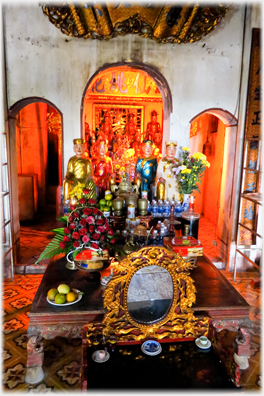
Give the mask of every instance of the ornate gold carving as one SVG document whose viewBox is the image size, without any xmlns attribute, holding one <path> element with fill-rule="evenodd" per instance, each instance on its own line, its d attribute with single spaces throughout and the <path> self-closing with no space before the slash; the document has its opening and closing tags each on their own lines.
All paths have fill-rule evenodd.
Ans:
<svg viewBox="0 0 264 396">
<path fill-rule="evenodd" d="M 48 16 L 51 23 L 61 30 L 63 34 L 77 37 L 99 39 L 107 40 L 114 37 L 131 33 L 138 34 L 142 37 L 147 37 L 162 43 L 179 43 L 194 42 L 199 40 L 212 31 L 225 15 L 228 10 L 228 5 L 224 6 L 219 3 L 211 7 L 207 7 L 199 6 L 198 2 L 194 6 L 190 5 L 183 5 L 179 11 L 179 15 L 172 23 L 168 22 L 168 15 L 175 5 L 171 4 L 159 5 L 148 4 L 144 5 L 121 3 L 113 4 L 109 3 L 103 4 L 84 3 L 74 5 L 70 3 L 56 4 L 50 5 L 49 3 L 41 4 L 44 14 Z"/>
<path fill-rule="evenodd" d="M 101 324 L 89 324 L 86 326 L 87 332 L 87 339 L 90 344 L 93 335 L 97 335 L 102 332 L 107 338 L 114 334 L 119 341 L 142 340 L 148 337 L 152 337 L 158 339 L 169 338 L 173 339 L 191 337 L 196 337 L 203 334 L 207 335 L 209 327 L 209 318 L 205 317 L 196 318 L 191 308 L 196 299 L 194 282 L 187 272 L 196 266 L 193 262 L 187 262 L 178 254 L 173 253 L 162 247 L 145 247 L 137 252 L 132 253 L 120 262 L 115 262 L 112 264 L 113 276 L 107 285 L 103 294 L 104 300 L 104 306 L 107 310 L 104 320 Z M 128 310 L 127 295 L 130 282 L 134 274 L 141 269 L 153 265 L 157 265 L 166 269 L 171 276 L 173 284 L 173 298 L 169 311 L 165 317 L 155 323 L 147 324 L 139 323 L 132 318 Z"/>
</svg>

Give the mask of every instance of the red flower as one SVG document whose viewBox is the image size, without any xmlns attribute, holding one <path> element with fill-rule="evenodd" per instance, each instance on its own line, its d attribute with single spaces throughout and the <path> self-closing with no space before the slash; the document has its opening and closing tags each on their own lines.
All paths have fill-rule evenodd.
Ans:
<svg viewBox="0 0 264 396">
<path fill-rule="evenodd" d="M 85 228 L 83 228 L 79 230 L 79 234 L 83 236 L 83 235 L 87 234 L 87 229 Z"/>
<path fill-rule="evenodd" d="M 102 218 L 97 220 L 97 225 L 101 225 L 105 222 L 104 221 Z"/>
<path fill-rule="evenodd" d="M 90 239 L 89 239 L 88 235 L 84 235 L 82 238 L 83 243 L 85 243 L 89 242 Z"/>
<path fill-rule="evenodd" d="M 85 226 L 87 223 L 85 218 L 83 218 L 80 220 L 80 224 L 83 226 Z"/>
<path fill-rule="evenodd" d="M 101 241 L 103 241 L 107 238 L 106 237 L 105 235 L 101 235 L 101 239 L 100 237 Z"/>
<path fill-rule="evenodd" d="M 72 237 L 77 240 L 79 239 L 80 235 L 78 232 L 73 232 Z"/>
<path fill-rule="evenodd" d="M 87 195 L 88 194 L 89 194 L 91 190 L 86 188 L 84 188 L 83 191 L 83 193 Z"/>
<path fill-rule="evenodd" d="M 194 163 L 194 158 L 191 158 L 191 162 Z"/>
<path fill-rule="evenodd" d="M 96 200 L 94 199 L 90 199 L 89 198 L 88 203 L 93 205 L 96 204 Z"/>
<path fill-rule="evenodd" d="M 72 230 L 76 228 L 76 226 L 74 222 L 69 225 L 70 230 Z"/>
<path fill-rule="evenodd" d="M 110 243 L 113 244 L 117 243 L 116 242 L 116 239 L 114 238 L 112 239 L 111 239 Z"/>
<path fill-rule="evenodd" d="M 79 247 L 79 242 L 77 241 L 76 240 L 73 244 L 74 247 Z"/>
<path fill-rule="evenodd" d="M 59 245 L 61 249 L 65 249 L 66 245 L 64 242 L 60 242 Z"/>
<path fill-rule="evenodd" d="M 68 222 L 72 222 L 74 218 L 72 217 L 74 216 L 69 216 L 68 221 Z"/>
<path fill-rule="evenodd" d="M 78 212 L 74 212 L 73 215 L 74 218 L 78 218 L 79 217 L 79 213 Z"/>
<path fill-rule="evenodd" d="M 99 210 L 98 208 L 93 208 L 92 211 L 93 214 L 97 214 Z"/>
<path fill-rule="evenodd" d="M 81 200 L 80 198 L 78 202 L 81 204 L 85 204 L 86 200 L 86 198 L 81 198 Z"/>
<path fill-rule="evenodd" d="M 91 243 L 91 247 L 95 249 L 98 249 L 99 247 L 100 246 L 96 243 Z"/>
<path fill-rule="evenodd" d="M 98 233 L 93 233 L 92 235 L 92 239 L 97 240 L 101 239 L 100 238 L 100 234 Z"/>
<path fill-rule="evenodd" d="M 106 231 L 110 230 L 110 228 L 108 224 L 105 225 L 105 229 Z"/>
<path fill-rule="evenodd" d="M 113 236 L 114 235 L 114 231 L 110 229 L 108 232 L 109 237 L 110 236 Z"/>
<path fill-rule="evenodd" d="M 63 242 L 68 243 L 70 241 L 69 237 L 65 235 L 63 238 Z"/>
<path fill-rule="evenodd" d="M 105 230 L 106 229 L 102 226 L 98 226 L 97 229 L 98 232 L 103 233 Z"/>
<path fill-rule="evenodd" d="M 86 220 L 88 224 L 94 224 L 95 222 L 95 221 L 94 217 L 90 216 L 88 216 Z"/>
<path fill-rule="evenodd" d="M 70 205 L 70 208 L 72 211 L 75 210 L 75 205 Z"/>
<path fill-rule="evenodd" d="M 93 225 L 90 225 L 89 228 L 89 232 L 92 233 L 94 232 L 95 228 Z"/>
<path fill-rule="evenodd" d="M 64 227 L 64 234 L 70 234 L 71 231 L 70 230 L 67 226 L 65 229 Z"/>
<path fill-rule="evenodd" d="M 83 214 L 88 215 L 90 215 L 92 213 L 92 209 L 88 208 L 84 208 L 83 210 Z"/>
</svg>

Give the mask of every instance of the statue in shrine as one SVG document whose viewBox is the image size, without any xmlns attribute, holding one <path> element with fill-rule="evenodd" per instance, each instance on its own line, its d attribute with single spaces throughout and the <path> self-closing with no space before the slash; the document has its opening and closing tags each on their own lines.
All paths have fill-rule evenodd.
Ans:
<svg viewBox="0 0 264 396">
<path fill-rule="evenodd" d="M 95 179 L 96 184 L 99 188 L 99 197 L 104 197 L 104 191 L 109 190 L 110 184 L 110 177 L 113 172 L 113 167 L 111 158 L 105 154 L 108 152 L 108 144 L 107 140 L 101 139 L 96 144 L 96 155 L 92 159 L 92 167 Z"/>
<path fill-rule="evenodd" d="M 130 144 L 131 146 L 135 140 L 135 139 L 137 132 L 137 126 L 134 120 L 135 116 L 135 114 L 133 113 L 129 113 L 128 118 L 128 122 L 125 127 L 125 133 L 128 138 L 129 138 Z"/>
<path fill-rule="evenodd" d="M 115 137 L 115 143 L 113 145 L 113 152 L 115 153 L 118 149 L 122 148 L 123 144 L 123 135 L 121 133 L 117 133 Z"/>
<path fill-rule="evenodd" d="M 63 192 L 64 202 L 69 199 L 69 195 L 72 190 L 78 183 L 78 182 L 87 184 L 88 179 L 92 177 L 92 167 L 91 163 L 89 159 L 84 157 L 83 152 L 83 140 L 78 138 L 73 140 L 75 156 L 71 157 L 68 162 L 66 175 L 63 184 Z"/>
<path fill-rule="evenodd" d="M 109 143 L 109 147 L 110 145 L 112 147 L 114 135 L 113 128 L 112 130 L 111 116 L 108 110 L 104 114 L 103 120 L 100 126 L 100 130 L 97 135 L 97 138 L 98 140 L 103 139 L 107 139 Z"/>
<path fill-rule="evenodd" d="M 151 113 L 151 120 L 147 125 L 147 129 L 145 137 L 147 139 L 154 141 L 155 134 L 159 133 L 161 134 L 160 124 L 157 121 L 157 116 L 158 114 L 154 109 Z"/>
<path fill-rule="evenodd" d="M 138 186 L 138 181 L 141 180 L 141 191 L 147 191 L 150 198 L 150 192 L 151 184 L 154 184 L 157 168 L 157 161 L 156 157 L 152 155 L 153 151 L 153 142 L 150 140 L 145 140 L 142 145 L 142 155 L 138 157 L 136 165 L 136 171 L 135 169 L 136 179 L 136 183 Z"/>
<path fill-rule="evenodd" d="M 83 152 L 84 150 L 84 156 L 89 158 L 91 154 L 90 151 L 90 147 L 91 147 L 93 142 L 92 135 L 92 131 L 90 131 L 89 125 L 85 120 L 85 136 L 84 143 L 83 148 L 84 146 Z M 85 117 L 86 119 L 86 116 Z"/>
<path fill-rule="evenodd" d="M 179 195 L 178 186 L 178 182 L 175 173 L 173 169 L 180 165 L 180 162 L 175 156 L 177 148 L 177 142 L 170 140 L 165 142 L 166 148 L 166 156 L 159 161 L 156 178 L 156 187 L 157 199 L 171 199 L 175 198 L 178 199 L 178 193 Z"/>
<path fill-rule="evenodd" d="M 162 134 L 160 133 L 156 133 L 154 137 L 153 152 L 153 154 L 157 159 L 158 164 L 159 162 L 162 157 L 161 151 L 162 141 Z"/>
<path fill-rule="evenodd" d="M 136 159 L 137 161 L 137 159 L 141 154 L 141 148 L 142 144 L 141 141 L 141 137 L 140 133 L 137 133 L 135 139 L 135 140 L 132 145 L 132 147 L 134 150 L 135 154 L 134 154 Z"/>
</svg>

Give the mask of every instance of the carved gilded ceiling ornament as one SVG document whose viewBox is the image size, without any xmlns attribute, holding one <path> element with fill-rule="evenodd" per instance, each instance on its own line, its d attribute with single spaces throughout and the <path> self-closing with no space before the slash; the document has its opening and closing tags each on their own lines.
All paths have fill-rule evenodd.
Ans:
<svg viewBox="0 0 264 396">
<path fill-rule="evenodd" d="M 85 39 L 89 38 L 103 40 L 107 40 L 121 35 L 132 34 L 138 34 L 142 37 L 149 38 L 161 43 L 183 43 L 199 41 L 204 36 L 211 32 L 227 13 L 229 6 L 227 3 L 224 5 L 215 3 L 216 5 L 212 6 L 195 3 L 182 5 L 146 3 L 145 5 L 136 5 L 131 2 L 124 3 L 120 2 L 112 3 L 89 3 L 75 4 L 66 2 L 58 4 L 40 3 L 43 13 L 48 16 L 50 22 L 60 29 L 62 33 L 67 35 Z"/>
<path fill-rule="evenodd" d="M 158 339 L 169 338 L 173 339 L 184 338 L 195 338 L 203 334 L 207 336 L 209 327 L 209 317 L 195 317 L 194 312 L 191 307 L 196 300 L 194 282 L 190 276 L 188 271 L 195 267 L 195 263 L 185 261 L 180 255 L 169 251 L 165 248 L 161 247 L 145 247 L 136 252 L 132 253 L 120 262 L 112 263 L 113 272 L 113 276 L 107 285 L 103 294 L 104 300 L 104 307 L 108 310 L 102 323 L 92 323 L 85 326 L 87 340 L 91 345 L 93 337 L 100 333 L 104 334 L 107 338 L 114 336 L 120 341 L 128 341 L 133 340 L 139 341 L 149 337 Z M 168 311 L 165 316 L 153 323 L 144 323 L 136 321 L 131 315 L 128 308 L 128 288 L 135 273 L 139 270 L 153 265 L 161 267 L 167 270 L 171 276 L 173 287 L 173 297 Z"/>
</svg>

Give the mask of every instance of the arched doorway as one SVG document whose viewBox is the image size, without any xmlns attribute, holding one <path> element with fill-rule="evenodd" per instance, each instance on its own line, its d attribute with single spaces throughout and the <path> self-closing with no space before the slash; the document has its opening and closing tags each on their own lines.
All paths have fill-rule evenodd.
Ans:
<svg viewBox="0 0 264 396">
<path fill-rule="evenodd" d="M 199 189 L 201 193 L 195 192 L 196 199 L 195 204 L 196 209 L 201 215 L 200 226 L 205 228 L 200 231 L 204 238 L 201 242 L 204 246 L 204 253 L 220 268 L 226 268 L 229 262 L 230 252 L 230 248 L 232 237 L 230 230 L 232 229 L 233 221 L 234 190 L 235 156 L 237 121 L 234 116 L 230 113 L 221 109 L 208 109 L 194 117 L 191 121 L 190 136 L 190 141 L 189 145 L 192 153 L 199 151 L 206 155 L 210 165 L 201 181 Z"/>
<path fill-rule="evenodd" d="M 63 166 L 62 155 L 62 116 L 60 111 L 50 102 L 41 98 L 27 98 L 18 102 L 9 109 L 9 126 L 12 158 L 11 171 L 12 176 L 11 181 L 12 185 L 13 217 L 13 226 L 15 231 L 16 263 L 22 264 L 26 264 L 20 249 L 20 236 L 21 227 L 33 227 L 36 232 L 45 230 L 45 226 L 48 228 L 49 216 L 56 219 L 56 215 L 59 211 Z M 34 231 L 31 237 L 35 238 Z"/>
<path fill-rule="evenodd" d="M 105 65 L 96 72 L 89 80 L 85 88 L 82 100 L 81 115 L 82 136 L 85 140 L 85 133 L 88 127 L 96 136 L 100 128 L 100 124 L 106 111 L 110 111 L 111 121 L 114 126 L 121 122 L 124 127 L 127 122 L 129 113 L 135 113 L 135 119 L 139 133 L 140 131 L 142 141 L 149 121 L 151 121 L 152 110 L 158 112 L 157 120 L 161 126 L 163 136 L 163 140 L 161 146 L 161 153 L 164 148 L 164 141 L 169 138 L 170 130 L 170 115 L 172 111 L 172 98 L 169 86 L 165 78 L 156 68 L 152 66 L 134 62 L 129 63 L 121 62 Z"/>
</svg>

